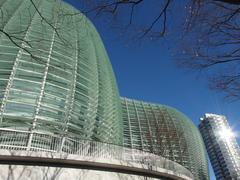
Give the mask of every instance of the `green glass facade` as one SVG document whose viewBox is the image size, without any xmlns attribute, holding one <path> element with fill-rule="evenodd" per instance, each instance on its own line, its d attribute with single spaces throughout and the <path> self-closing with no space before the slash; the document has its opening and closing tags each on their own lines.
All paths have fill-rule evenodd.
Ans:
<svg viewBox="0 0 240 180">
<path fill-rule="evenodd" d="M 161 105 L 123 98 L 121 99 L 122 107 L 124 130 L 124 146 L 135 149 L 146 151 L 162 156 L 179 163 L 191 171 L 194 175 L 196 179 L 208 179 L 208 165 L 204 145 L 200 134 L 198 130 L 192 122 L 184 115 L 178 111 L 172 108 L 167 106 Z"/>
<path fill-rule="evenodd" d="M 178 163 L 190 170 L 194 175 L 196 179 L 208 179 L 207 163 L 203 144 L 198 130 L 187 117 L 174 109 L 166 106 L 147 103 L 124 98 L 120 98 L 114 74 L 102 41 L 94 27 L 88 19 L 77 10 L 60 0 L 33 0 L 34 5 L 28 0 L 0 0 L 1 14 L 0 29 L 4 30 L 0 35 L 0 129 L 6 129 L 29 132 L 28 142 L 20 145 L 30 147 L 36 144 L 46 143 L 49 147 L 54 142 L 45 137 L 41 139 L 32 139 L 34 132 L 63 138 L 59 143 L 65 144 L 64 137 L 92 140 L 122 145 L 126 147 L 150 152 L 165 157 Z M 11 136 L 11 142 L 4 138 L 5 145 L 10 146 L 18 141 L 14 133 L 2 134 L 6 136 Z M 5 32 L 12 36 L 6 36 Z M 2 140 L 0 135 L 0 144 Z"/>
<path fill-rule="evenodd" d="M 81 14 L 69 5 L 58 0 L 34 0 L 34 5 L 28 0 L 0 0 L 1 14 L 0 28 L 9 33 L 13 37 L 11 39 L 2 33 L 0 37 L 0 126 L 2 127 L 23 130 L 35 131 L 79 137 L 89 139 L 104 141 L 112 143 L 122 144 L 122 124 L 119 97 L 114 75 L 107 55 L 101 40 L 93 25 Z M 36 10 L 35 6 L 40 10 L 41 16 Z M 12 39 L 17 45 L 12 42 Z"/>
</svg>

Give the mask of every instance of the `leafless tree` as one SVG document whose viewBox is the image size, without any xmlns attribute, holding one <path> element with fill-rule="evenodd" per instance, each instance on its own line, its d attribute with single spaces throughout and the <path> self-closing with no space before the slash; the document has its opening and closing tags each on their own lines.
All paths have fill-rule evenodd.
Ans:
<svg viewBox="0 0 240 180">
<path fill-rule="evenodd" d="M 87 14 L 91 13 L 98 17 L 101 16 L 105 18 L 110 16 L 114 21 L 119 20 L 126 36 L 130 37 L 128 32 L 132 32 L 138 40 L 143 38 L 158 39 L 166 36 L 170 30 L 173 19 L 180 15 L 179 13 L 183 14 L 182 31 L 177 33 L 182 34 L 182 40 L 181 47 L 178 54 L 177 63 L 183 67 L 194 70 L 210 70 L 209 80 L 210 88 L 216 90 L 225 92 L 227 97 L 238 99 L 240 98 L 240 69 L 239 65 L 240 59 L 240 0 L 185 0 L 181 2 L 184 8 L 176 11 L 176 4 L 180 2 L 172 0 L 151 1 L 151 6 L 148 0 L 98 0 L 96 1 L 89 1 L 84 5 L 83 12 Z M 145 19 L 140 22 L 139 19 Z M 82 0 L 83 4 L 86 1 Z"/>
<path fill-rule="evenodd" d="M 168 12 L 171 8 L 172 3 L 173 5 L 173 0 L 152 0 L 150 4 L 149 1 L 143 0 L 99 0 L 95 1 L 91 0 L 75 0 L 83 3 L 83 7 L 82 12 L 88 15 L 92 15 L 96 17 L 103 17 L 103 19 L 109 21 L 115 25 L 112 26 L 117 27 L 118 30 L 121 29 L 121 34 L 125 34 L 126 37 L 130 35 L 131 39 L 135 38 L 139 39 L 150 38 L 150 39 L 155 38 L 159 38 L 163 37 L 167 32 L 168 18 Z M 150 16 L 149 11 L 152 11 Z M 144 21 L 142 23 L 141 19 Z"/>
<path fill-rule="evenodd" d="M 208 71 L 209 81 L 210 88 L 216 90 L 225 92 L 227 97 L 237 101 L 240 97 L 240 20 L 240 0 L 224 1 L 220 1 L 206 0 L 198 3 L 197 8 L 192 8 L 186 27 L 186 36 L 182 59 L 178 63 L 182 66 L 195 70 L 204 70 Z"/>
<path fill-rule="evenodd" d="M 210 88 L 217 90 L 224 91 L 228 97 L 240 99 L 240 71 L 239 67 L 240 47 L 240 24 L 239 20 L 240 12 L 240 0 L 187 0 L 181 1 L 181 8 L 176 11 L 176 7 L 180 4 L 178 0 L 152 0 L 151 3 L 146 0 L 74 0 L 81 5 L 81 12 L 87 15 L 93 15 L 97 17 L 101 17 L 103 21 L 113 22 L 115 26 L 123 30 L 120 34 L 125 36 L 140 40 L 145 39 L 160 39 L 168 35 L 170 31 L 175 32 L 171 25 L 175 18 L 182 14 L 182 30 L 177 34 L 183 34 L 183 44 L 180 49 L 182 53 L 181 59 L 177 58 L 177 63 L 186 68 L 197 70 L 210 70 L 213 72 L 210 76 Z M 23 49 L 32 56 L 37 59 L 29 50 L 32 43 L 18 36 L 18 32 L 8 32 L 1 25 L 0 33 L 5 35 L 16 46 Z M 53 29 L 61 41 L 67 44 L 66 40 L 62 39 L 59 30 L 55 24 L 41 13 L 35 0 L 29 0 L 44 23 Z M 79 13 L 72 14 L 64 12 L 63 16 L 70 16 L 79 15 Z M 0 15 L 3 14 L 0 3 Z M 25 46 L 23 46 L 18 42 L 24 42 Z"/>
</svg>

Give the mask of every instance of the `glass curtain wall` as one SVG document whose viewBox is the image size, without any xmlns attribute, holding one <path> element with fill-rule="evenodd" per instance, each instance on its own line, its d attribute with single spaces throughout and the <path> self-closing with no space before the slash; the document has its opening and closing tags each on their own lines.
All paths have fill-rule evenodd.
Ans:
<svg viewBox="0 0 240 180">
<path fill-rule="evenodd" d="M 93 25 L 78 11 L 73 8 L 69 5 L 60 0 L 5 0 L 0 2 L 1 12 L 0 26 L 7 34 L 1 33 L 0 38 L 0 127 L 27 131 L 32 132 L 40 132 L 80 138 L 98 140 L 118 144 L 122 144 L 122 126 L 120 102 L 114 75 L 111 68 L 108 57 L 100 38 Z"/>
<path fill-rule="evenodd" d="M 182 165 L 191 171 L 194 175 L 196 179 L 208 179 L 208 165 L 205 151 L 202 139 L 198 130 L 188 118 L 184 115 L 178 111 L 174 109 L 167 106 L 154 104 L 130 99 L 126 98 L 122 98 L 122 108 L 124 128 L 124 146 L 131 148 L 138 149 L 156 154 L 165 157 L 178 163 Z"/>
</svg>

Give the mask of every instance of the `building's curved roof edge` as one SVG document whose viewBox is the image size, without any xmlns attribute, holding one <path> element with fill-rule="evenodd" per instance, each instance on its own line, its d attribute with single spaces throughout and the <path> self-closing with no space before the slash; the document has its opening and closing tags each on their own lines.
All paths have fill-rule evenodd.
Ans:
<svg viewBox="0 0 240 180">
<path fill-rule="evenodd" d="M 120 96 L 121 99 L 126 99 L 132 101 L 136 101 L 140 102 L 144 104 L 149 104 L 157 106 L 162 107 L 176 111 L 176 112 L 181 114 L 182 115 L 187 119 L 188 119 L 193 123 L 189 117 L 187 115 L 176 108 L 169 105 L 157 103 L 157 102 L 144 101 L 144 100 L 132 98 Z"/>
</svg>

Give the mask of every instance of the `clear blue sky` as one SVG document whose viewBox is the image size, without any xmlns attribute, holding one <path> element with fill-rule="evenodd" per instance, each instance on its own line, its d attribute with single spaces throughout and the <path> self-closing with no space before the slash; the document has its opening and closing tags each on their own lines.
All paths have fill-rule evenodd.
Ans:
<svg viewBox="0 0 240 180">
<path fill-rule="evenodd" d="M 172 51 L 175 51 L 174 46 L 175 42 L 164 39 L 156 42 L 151 42 L 147 41 L 138 45 L 133 44 L 120 39 L 117 34 L 119 33 L 112 28 L 108 28 L 99 20 L 92 19 L 102 38 L 104 43 L 114 70 L 117 80 L 120 93 L 121 96 L 152 102 L 169 105 L 179 110 L 185 114 L 197 125 L 199 124 L 199 118 L 208 112 L 209 113 L 223 114 L 227 117 L 235 132 L 240 130 L 240 101 L 236 102 L 226 102 L 223 95 L 209 90 L 207 86 L 207 82 L 205 73 L 191 73 L 177 67 L 174 62 L 176 56 L 173 55 Z M 211 180 L 215 179 L 212 169 L 210 172 Z M 74 0 L 65 0 L 72 3 Z M 75 1 L 75 6 L 79 5 Z"/>
</svg>

